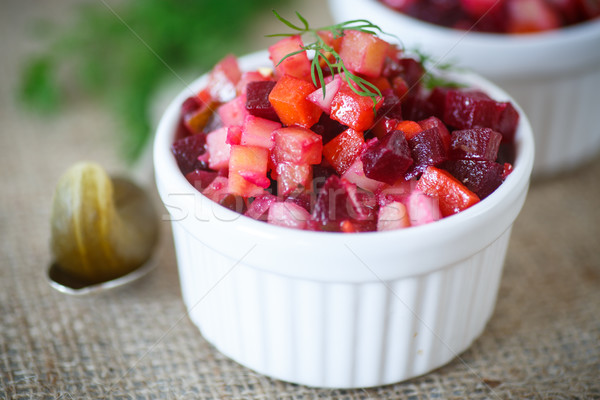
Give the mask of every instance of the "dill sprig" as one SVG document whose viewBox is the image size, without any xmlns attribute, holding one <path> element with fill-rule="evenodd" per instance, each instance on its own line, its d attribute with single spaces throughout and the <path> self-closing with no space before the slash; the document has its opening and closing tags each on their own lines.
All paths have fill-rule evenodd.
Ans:
<svg viewBox="0 0 600 400">
<path fill-rule="evenodd" d="M 311 61 L 311 77 L 314 84 L 321 87 L 325 98 L 326 92 L 322 63 L 328 67 L 332 75 L 343 75 L 350 88 L 359 95 L 369 97 L 373 100 L 374 109 L 378 98 L 382 96 L 381 91 L 373 84 L 361 77 L 350 72 L 335 49 L 327 44 L 319 34 L 319 32 L 330 31 L 334 39 L 342 37 L 345 31 L 350 30 L 360 31 L 375 35 L 380 34 L 388 34 L 376 25 L 367 20 L 361 19 L 346 21 L 338 24 L 317 28 L 311 28 L 308 22 L 299 12 L 295 13 L 301 23 L 301 27 L 286 19 L 273 10 L 274 15 L 284 24 L 297 32 L 289 33 L 282 33 L 267 35 L 267 37 L 287 37 L 311 34 L 315 41 L 304 44 L 300 50 L 285 55 L 278 64 L 288 58 L 303 52 L 314 51 L 314 56 Z M 329 55 L 333 56 L 333 61 L 329 60 Z"/>
<path fill-rule="evenodd" d="M 444 62 L 436 61 L 429 55 L 418 49 L 416 49 L 411 52 L 414 53 L 418 60 L 425 70 L 425 73 L 421 79 L 424 88 L 430 90 L 436 87 L 457 88 L 465 87 L 465 85 L 447 79 L 439 74 L 431 72 L 432 70 L 441 71 L 457 70 L 458 69 L 453 62 Z"/>
</svg>

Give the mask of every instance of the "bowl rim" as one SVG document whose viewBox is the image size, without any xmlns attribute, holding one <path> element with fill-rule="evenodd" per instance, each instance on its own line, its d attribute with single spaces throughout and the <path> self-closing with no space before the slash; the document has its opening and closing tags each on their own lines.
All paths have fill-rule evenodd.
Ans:
<svg viewBox="0 0 600 400">
<path fill-rule="evenodd" d="M 255 220 L 221 206 L 199 193 L 185 178 L 179 169 L 170 149 L 173 142 L 181 104 L 185 98 L 199 90 L 206 80 L 206 74 L 195 80 L 177 95 L 170 103 L 160 120 L 156 132 L 153 152 L 156 181 L 163 204 L 173 188 L 179 193 L 190 194 L 205 206 L 210 206 L 230 220 L 224 221 L 213 218 L 211 227 L 215 230 L 223 229 L 251 237 L 263 244 L 285 244 L 294 243 L 294 247 L 308 249 L 311 243 L 323 247 L 324 242 L 333 248 L 364 249 L 381 249 L 381 243 L 400 243 L 405 247 L 418 246 L 421 241 L 428 240 L 434 244 L 448 241 L 438 232 L 454 233 L 458 236 L 467 235 L 474 225 L 482 225 L 481 220 L 498 219 L 500 223 L 476 238 L 474 243 L 466 245 L 471 253 L 482 249 L 511 227 L 522 206 L 529 185 L 534 155 L 533 134 L 527 117 L 517 103 L 505 92 L 489 81 L 471 72 L 460 72 L 460 78 L 482 88 L 494 98 L 503 101 L 511 101 L 520 114 L 520 121 L 516 136 L 516 153 L 513 171 L 495 191 L 482 201 L 466 210 L 432 223 L 405 229 L 379 232 L 366 232 L 347 234 L 336 232 L 314 232 L 278 226 Z M 343 268 L 334 268 L 328 273 L 319 272 L 317 265 L 305 266 L 303 271 L 297 271 L 298 264 L 282 268 L 270 259 L 266 263 L 254 258 L 243 263 L 278 274 L 294 275 L 308 279 L 324 280 L 359 281 L 365 279 L 346 276 Z M 267 51 L 262 50 L 238 58 L 242 70 L 264 66 L 270 66 Z M 401 275 L 416 275 L 440 268 L 439 262 L 432 255 L 424 255 L 418 266 L 402 272 Z M 195 221 L 188 217 L 184 222 L 185 229 L 196 237 L 205 233 L 194 227 Z M 448 263 L 456 262 L 469 256 L 460 248 L 447 258 Z M 378 274 L 371 271 L 379 280 L 398 274 L 383 270 Z M 364 267 L 363 254 L 353 254 Z M 224 254 L 232 249 L 213 249 Z M 231 256 L 233 260 L 242 253 L 241 249 L 236 255 Z M 386 254 L 379 254 L 375 259 L 380 259 Z M 205 236 L 203 240 L 212 240 Z M 224 225 L 225 221 L 233 224 Z"/>
<path fill-rule="evenodd" d="M 582 36 L 587 36 L 591 34 L 600 35 L 600 17 L 590 19 L 556 29 L 523 34 L 517 34 L 462 30 L 449 27 L 422 20 L 403 13 L 392 8 L 382 3 L 378 0 L 342 0 L 348 2 L 366 3 L 371 7 L 375 7 L 377 11 L 384 11 L 388 12 L 393 11 L 400 19 L 417 23 L 435 31 L 441 35 L 445 36 L 450 35 L 463 36 L 467 31 L 470 37 L 480 37 L 488 41 L 496 41 L 501 42 L 510 41 L 512 45 L 519 45 L 519 43 L 530 43 L 534 42 L 537 44 L 545 40 L 555 41 L 559 37 L 564 37 L 564 40 L 575 40 Z M 330 4 L 340 0 L 329 0 Z"/>
</svg>

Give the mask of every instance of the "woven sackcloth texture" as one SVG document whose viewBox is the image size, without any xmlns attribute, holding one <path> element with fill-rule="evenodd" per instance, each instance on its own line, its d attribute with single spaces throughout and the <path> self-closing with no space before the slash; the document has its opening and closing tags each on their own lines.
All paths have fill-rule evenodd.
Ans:
<svg viewBox="0 0 600 400">
<path fill-rule="evenodd" d="M 51 257 L 49 250 L 49 221 L 51 200 L 56 180 L 70 165 L 85 158 L 101 162 L 111 173 L 126 169 L 117 152 L 113 132 L 117 131 L 116 123 L 94 103 L 79 102 L 65 110 L 59 118 L 39 118 L 22 110 L 13 100 L 20 58 L 36 46 L 24 39 L 27 24 L 35 18 L 67 11 L 68 2 L 4 1 L 0 13 L 0 129 L 0 399 L 8 399 L 291 399 L 566 399 L 600 399 L 600 157 L 576 171 L 534 182 L 523 210 L 514 227 L 495 312 L 481 337 L 465 352 L 445 366 L 424 376 L 394 385 L 363 390 L 334 390 L 314 389 L 273 380 L 253 372 L 226 358 L 207 343 L 190 321 L 182 301 L 169 225 L 163 222 L 158 267 L 138 282 L 112 291 L 79 297 L 59 293 L 47 284 L 45 272 Z M 160 208 L 149 169 L 142 165 L 137 176 L 145 179 Z"/>
</svg>

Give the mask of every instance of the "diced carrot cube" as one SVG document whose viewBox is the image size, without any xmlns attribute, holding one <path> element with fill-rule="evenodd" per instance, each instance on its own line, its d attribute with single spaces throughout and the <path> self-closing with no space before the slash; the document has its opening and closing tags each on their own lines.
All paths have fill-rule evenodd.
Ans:
<svg viewBox="0 0 600 400">
<path fill-rule="evenodd" d="M 298 78 L 298 79 L 309 80 L 311 75 L 310 70 L 311 66 L 306 52 L 301 52 L 282 60 L 286 55 L 301 50 L 303 44 L 300 35 L 296 35 L 290 37 L 284 38 L 268 48 L 270 61 L 272 61 L 276 71 L 279 76 L 289 75 Z"/>
<path fill-rule="evenodd" d="M 318 121 L 322 111 L 318 106 L 307 100 L 307 96 L 316 90 L 316 87 L 310 82 L 287 75 L 279 79 L 269 94 L 269 100 L 281 122 L 285 125 L 289 126 L 296 125 L 308 128 L 314 125 Z"/>
<path fill-rule="evenodd" d="M 441 212 L 444 217 L 455 214 L 468 208 L 480 201 L 478 196 L 464 186 L 461 182 L 446 171 L 432 166 L 428 166 L 423 173 L 416 186 L 420 190 L 426 194 L 438 199 Z"/>
<path fill-rule="evenodd" d="M 349 127 L 358 131 L 364 131 L 370 128 L 375 119 L 375 113 L 384 101 L 382 97 L 377 98 L 375 105 L 372 98 L 355 93 L 350 87 L 342 86 L 338 91 L 332 100 L 330 118 L 335 120 Z"/>
<path fill-rule="evenodd" d="M 353 72 L 372 77 L 376 77 L 380 76 L 390 45 L 385 41 L 376 37 L 375 35 L 360 31 L 350 30 L 345 32 L 339 53 L 347 68 Z"/>
<path fill-rule="evenodd" d="M 329 163 L 340 175 L 344 174 L 349 167 L 353 164 L 355 160 L 361 152 L 365 143 L 362 132 L 349 128 L 341 133 L 326 144 L 323 148 L 323 156 Z"/>
<path fill-rule="evenodd" d="M 413 137 L 424 130 L 418 122 L 408 120 L 404 120 L 399 122 L 396 127 L 396 130 L 403 132 L 407 140 L 411 139 Z"/>
</svg>

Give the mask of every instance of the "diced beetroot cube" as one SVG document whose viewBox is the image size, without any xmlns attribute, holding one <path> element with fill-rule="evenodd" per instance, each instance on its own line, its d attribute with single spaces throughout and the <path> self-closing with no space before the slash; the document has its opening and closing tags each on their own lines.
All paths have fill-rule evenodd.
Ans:
<svg viewBox="0 0 600 400">
<path fill-rule="evenodd" d="M 488 128 L 474 128 L 463 130 L 456 130 L 452 132 L 450 147 L 449 158 L 454 160 L 465 159 L 469 159 L 495 161 L 497 157 L 500 143 L 502 139 L 501 134 Z"/>
<path fill-rule="evenodd" d="M 277 194 L 282 197 L 286 197 L 296 192 L 301 192 L 311 188 L 312 178 L 312 167 L 308 164 L 295 164 L 283 162 L 284 163 L 277 164 L 275 171 L 277 179 Z"/>
<path fill-rule="evenodd" d="M 267 221 L 267 213 L 271 205 L 277 201 L 277 197 L 268 193 L 262 195 L 255 198 L 248 207 L 244 215 L 254 219 L 263 221 Z"/>
<path fill-rule="evenodd" d="M 490 127 L 499 132 L 503 135 L 503 142 L 507 142 L 511 143 L 514 142 L 514 137 L 518 126 L 519 120 L 519 114 L 512 104 L 508 102 L 497 102 L 496 105 L 497 105 L 499 114 L 498 119 L 494 125 Z"/>
<path fill-rule="evenodd" d="M 227 55 L 213 67 L 209 75 L 208 88 L 212 97 L 222 102 L 230 100 L 236 96 L 236 86 L 240 79 L 242 74 L 238 64 L 237 59 L 234 55 Z"/>
<path fill-rule="evenodd" d="M 354 163 L 346 170 L 342 176 L 343 179 L 354 184 L 362 189 L 369 191 L 373 193 L 381 189 L 384 184 L 385 183 L 366 177 L 364 170 L 363 163 L 360 157 L 356 157 Z"/>
<path fill-rule="evenodd" d="M 419 179 L 416 187 L 423 192 L 428 195 L 438 199 L 441 212 L 444 217 L 452 215 L 467 209 L 480 201 L 477 195 L 471 191 L 449 172 L 432 166 L 428 166 Z"/>
<path fill-rule="evenodd" d="M 269 100 L 282 123 L 288 126 L 297 125 L 303 127 L 308 128 L 317 123 L 322 112 L 320 108 L 306 99 L 309 94 L 315 91 L 316 87 L 310 82 L 287 75 L 279 79 L 269 95 Z"/>
<path fill-rule="evenodd" d="M 386 117 L 399 120 L 403 120 L 401 104 L 401 99 L 391 90 L 386 91 L 382 91 L 384 98 L 381 106 L 377 112 L 377 118 Z"/>
<path fill-rule="evenodd" d="M 218 175 L 218 173 L 214 171 L 210 171 L 197 169 L 185 175 L 186 179 L 199 191 L 202 192 L 203 189 L 209 186 L 209 185 Z"/>
<path fill-rule="evenodd" d="M 253 82 L 262 82 L 266 81 L 275 82 L 271 71 L 267 73 L 262 73 L 267 69 L 260 69 L 255 71 L 249 71 L 243 72 L 237 86 L 236 90 L 239 95 L 247 95 L 248 89 L 248 85 Z"/>
<path fill-rule="evenodd" d="M 307 96 L 307 100 L 308 100 L 316 105 L 322 110 L 328 114 L 330 113 L 332 100 L 343 84 L 343 79 L 340 75 L 336 75 L 330 82 L 325 85 L 325 97 L 323 94 L 323 88 L 318 88 Z"/>
<path fill-rule="evenodd" d="M 198 159 L 198 157 L 205 153 L 206 134 L 197 134 L 196 135 L 188 136 L 174 142 L 171 148 L 180 169 L 184 175 L 197 169 L 206 169 L 207 165 Z"/>
<path fill-rule="evenodd" d="M 225 126 L 207 134 L 206 139 L 206 147 L 209 154 L 209 167 L 214 170 L 218 170 L 223 168 L 227 168 L 229 161 L 231 147 L 227 142 L 228 129 Z"/>
<path fill-rule="evenodd" d="M 275 121 L 279 121 L 277 114 L 269 100 L 269 95 L 276 83 L 275 81 L 267 80 L 263 81 L 254 81 L 248 83 L 246 91 L 246 109 L 249 114 L 259 117 Z"/>
<path fill-rule="evenodd" d="M 238 125 L 236 126 L 242 125 L 245 118 L 248 113 L 245 107 L 246 100 L 244 96 L 241 95 L 231 100 L 222 105 L 217 109 L 217 113 L 220 118 L 223 125 L 225 126 Z"/>
<path fill-rule="evenodd" d="M 275 164 L 286 162 L 294 164 L 318 164 L 321 162 L 323 146 L 322 143 L 322 137 L 308 129 L 296 126 L 291 127 L 285 127 L 278 129 L 273 132 L 273 138 L 274 144 L 272 150 L 272 157 Z"/>
<path fill-rule="evenodd" d="M 425 119 L 435 114 L 433 105 L 429 101 L 424 95 L 419 93 L 415 94 L 413 92 L 409 92 L 403 100 L 403 117 L 408 120 L 417 121 Z"/>
<path fill-rule="evenodd" d="M 336 175 L 331 175 L 325 182 L 321 189 L 319 190 L 312 214 L 312 219 L 316 229 L 328 231 L 340 231 L 342 222 L 346 220 L 357 221 L 359 214 L 363 216 L 368 215 L 368 211 L 354 209 L 355 202 L 350 199 L 347 188 L 352 186 L 352 184 L 345 182 Z"/>
<path fill-rule="evenodd" d="M 245 119 L 242 128 L 240 144 L 245 145 L 257 146 L 269 149 L 273 147 L 272 133 L 277 129 L 281 128 L 281 124 L 277 122 L 270 120 L 258 117 L 249 114 Z"/>
<path fill-rule="evenodd" d="M 420 121 L 418 123 L 423 130 L 432 128 L 436 128 L 442 142 L 447 153 L 450 149 L 451 136 L 449 131 L 446 125 L 438 118 L 434 116 L 428 118 Z"/>
<path fill-rule="evenodd" d="M 422 225 L 436 221 L 441 218 L 441 213 L 438 199 L 427 195 L 417 188 L 414 188 L 409 195 L 404 197 L 401 202 L 406 206 L 412 227 Z"/>
<path fill-rule="evenodd" d="M 405 120 L 401 121 L 396 125 L 395 130 L 401 131 L 404 135 L 407 141 L 424 130 L 420 124 L 414 121 Z"/>
<path fill-rule="evenodd" d="M 308 80 L 310 79 L 310 62 L 307 55 L 304 51 L 282 60 L 286 55 L 301 50 L 303 45 L 300 35 L 295 35 L 295 36 L 284 38 L 268 48 L 269 53 L 269 57 L 275 67 L 277 74 L 281 77 L 285 75 L 292 76 L 299 79 Z"/>
<path fill-rule="evenodd" d="M 444 168 L 465 185 L 470 190 L 476 194 L 481 199 L 485 198 L 500 186 L 504 179 L 504 165 L 492 161 L 482 160 L 451 160 L 444 164 Z"/>
<path fill-rule="evenodd" d="M 312 214 L 312 218 L 319 230 L 334 231 L 338 231 L 340 222 L 346 219 L 350 219 L 348 211 L 348 197 L 345 189 L 339 177 L 335 175 L 331 175 L 325 182 L 321 189 L 319 190 Z"/>
<path fill-rule="evenodd" d="M 425 72 L 423 65 L 418 61 L 410 57 L 406 57 L 399 60 L 400 65 L 402 69 L 400 75 L 406 82 L 408 86 L 410 91 L 418 91 L 421 86 L 421 82 Z"/>
<path fill-rule="evenodd" d="M 242 128 L 239 126 L 228 126 L 227 128 L 227 132 L 226 143 L 230 145 L 239 145 L 241 141 L 242 132 Z"/>
<path fill-rule="evenodd" d="M 228 192 L 232 194 L 244 197 L 253 197 L 263 194 L 263 189 L 269 187 L 271 181 L 266 177 L 269 155 L 269 151 L 263 147 L 236 145 L 231 147 L 231 154 L 228 165 L 229 171 Z"/>
<path fill-rule="evenodd" d="M 380 141 L 376 139 L 371 142 L 360 157 L 364 167 L 365 174 L 368 178 L 387 183 L 392 184 L 403 177 L 413 162 L 410 149 L 407 141 L 403 133 L 396 130 L 387 135 Z"/>
<path fill-rule="evenodd" d="M 441 87 L 437 86 L 432 90 L 427 99 L 428 107 L 432 115 L 440 119 L 443 119 L 445 110 L 446 102 L 446 98 L 449 88 Z"/>
<path fill-rule="evenodd" d="M 435 166 L 447 160 L 447 156 L 440 136 L 435 127 L 430 129 L 424 130 L 408 140 L 408 144 L 411 150 L 411 153 L 414 163 L 405 175 L 406 180 L 416 177 L 424 171 L 429 166 Z"/>
<path fill-rule="evenodd" d="M 371 127 L 374 121 L 376 109 L 379 109 L 383 101 L 382 97 L 376 98 L 376 105 L 370 97 L 360 95 L 354 92 L 350 87 L 342 86 L 332 100 L 330 117 L 335 120 L 357 131 L 364 131 Z"/>
<path fill-rule="evenodd" d="M 299 229 L 306 229 L 308 222 L 311 218 L 311 214 L 302 207 L 293 202 L 289 202 L 275 202 L 269 207 L 268 218 L 268 222 L 275 225 Z"/>
<path fill-rule="evenodd" d="M 361 152 L 365 143 L 362 132 L 349 128 L 330 141 L 324 146 L 322 151 L 323 157 L 340 175 L 344 174 Z"/>
<path fill-rule="evenodd" d="M 344 33 L 339 53 L 346 66 L 350 71 L 372 77 L 380 77 L 384 62 L 389 49 L 390 44 L 378 38 L 374 35 L 366 32 L 350 30 Z"/>
<path fill-rule="evenodd" d="M 497 102 L 482 92 L 474 91 L 464 91 L 453 89 L 447 91 L 446 96 L 443 121 L 448 124 L 458 129 L 464 129 L 478 127 L 486 127 L 501 133 L 505 142 L 512 142 L 517 128 L 519 118 L 518 113 L 510 103 L 506 102 Z"/>
<path fill-rule="evenodd" d="M 394 201 L 379 208 L 377 223 L 377 231 L 383 231 L 400 229 L 412 226 L 411 225 L 409 216 L 404 204 L 398 201 Z"/>
<path fill-rule="evenodd" d="M 516 155 L 516 148 L 514 142 L 506 143 L 507 142 L 502 142 L 499 147 L 498 156 L 495 162 L 502 163 L 510 163 L 510 164 L 514 163 Z"/>
</svg>

